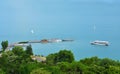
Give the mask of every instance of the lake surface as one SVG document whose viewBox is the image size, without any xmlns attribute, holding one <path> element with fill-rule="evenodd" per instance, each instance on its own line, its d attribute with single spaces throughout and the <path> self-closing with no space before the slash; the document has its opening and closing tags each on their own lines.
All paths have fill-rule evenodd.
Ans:
<svg viewBox="0 0 120 74">
<path fill-rule="evenodd" d="M 117 0 L 103 0 L 99 1 L 91 0 L 92 1 L 84 0 L 86 1 L 80 0 L 65 0 L 58 1 L 54 0 L 50 0 L 52 1 L 46 0 L 45 1 L 39 0 L 34 1 L 32 0 L 28 0 L 24 1 L 24 0 L 19 1 L 13 0 L 11 1 L 5 0 L 0 2 L 0 42 L 3 40 L 8 40 L 10 44 L 16 42 L 20 41 L 33 40 L 50 39 L 54 38 L 67 39 L 74 39 L 74 41 L 72 42 L 55 43 L 43 44 L 32 44 L 34 54 L 37 54 L 47 56 L 48 54 L 57 52 L 63 49 L 71 50 L 74 54 L 76 60 L 77 60 L 88 57 L 97 56 L 101 58 L 105 58 L 105 57 L 117 60 L 120 60 L 120 54 L 119 56 L 120 50 L 120 22 L 120 2 Z M 90 44 L 90 42 L 96 40 L 105 40 L 110 42 L 110 46 L 95 46 Z"/>
</svg>

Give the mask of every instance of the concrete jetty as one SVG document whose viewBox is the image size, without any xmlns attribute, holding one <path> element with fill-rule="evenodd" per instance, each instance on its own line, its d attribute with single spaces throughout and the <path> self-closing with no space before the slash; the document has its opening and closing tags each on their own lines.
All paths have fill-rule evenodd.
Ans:
<svg viewBox="0 0 120 74">
<path fill-rule="evenodd" d="M 43 43 L 41 44 L 49 43 L 53 43 L 66 42 L 71 42 L 75 40 L 69 39 L 62 39 L 54 38 L 52 39 L 48 39 L 36 40 L 24 41 L 13 43 L 9 45 L 8 44 L 8 49 L 12 47 L 19 46 L 24 47 L 29 46 L 33 43 Z"/>
</svg>

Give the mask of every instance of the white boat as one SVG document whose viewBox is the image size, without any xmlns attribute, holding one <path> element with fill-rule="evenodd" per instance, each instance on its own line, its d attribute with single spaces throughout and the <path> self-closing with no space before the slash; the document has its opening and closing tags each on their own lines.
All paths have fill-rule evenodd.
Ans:
<svg viewBox="0 0 120 74">
<path fill-rule="evenodd" d="M 48 41 L 51 43 L 58 43 L 63 41 L 60 39 L 49 39 Z"/>
<path fill-rule="evenodd" d="M 104 41 L 96 40 L 92 42 L 89 42 L 93 45 L 103 45 L 108 46 L 109 44 L 109 42 L 108 41 Z"/>
</svg>

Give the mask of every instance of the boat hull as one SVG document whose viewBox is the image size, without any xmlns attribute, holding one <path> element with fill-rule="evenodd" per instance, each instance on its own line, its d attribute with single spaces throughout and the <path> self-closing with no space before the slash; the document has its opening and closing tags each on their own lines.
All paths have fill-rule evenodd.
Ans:
<svg viewBox="0 0 120 74">
<path fill-rule="evenodd" d="M 109 42 L 107 41 L 94 41 L 89 44 L 94 45 L 100 45 L 109 46 Z"/>
</svg>

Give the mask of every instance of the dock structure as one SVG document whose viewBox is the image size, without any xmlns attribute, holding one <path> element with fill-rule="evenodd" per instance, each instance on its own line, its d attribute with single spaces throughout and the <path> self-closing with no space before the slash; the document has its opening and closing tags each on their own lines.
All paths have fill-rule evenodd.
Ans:
<svg viewBox="0 0 120 74">
<path fill-rule="evenodd" d="M 49 43 L 53 43 L 66 42 L 70 42 L 74 40 L 70 39 L 59 39 L 56 38 L 52 39 L 48 39 L 36 40 L 24 41 L 13 43 L 7 46 L 9 47 L 6 49 L 9 49 L 13 47 L 18 46 L 24 47 L 29 46 L 33 43 L 39 43 L 44 44 Z"/>
<path fill-rule="evenodd" d="M 18 46 L 25 47 L 30 46 L 32 45 L 27 43 L 21 44 L 17 43 L 13 43 L 13 44 L 8 45 L 7 49 L 14 48 L 12 47 Z"/>
<path fill-rule="evenodd" d="M 28 41 L 28 43 L 41 43 L 41 40 L 30 40 L 32 41 Z"/>
<path fill-rule="evenodd" d="M 59 39 L 55 38 L 53 39 L 47 39 L 37 40 L 33 40 L 27 41 L 19 42 L 19 44 L 30 43 L 53 43 L 66 42 L 71 42 L 75 40 L 69 39 Z"/>
</svg>

